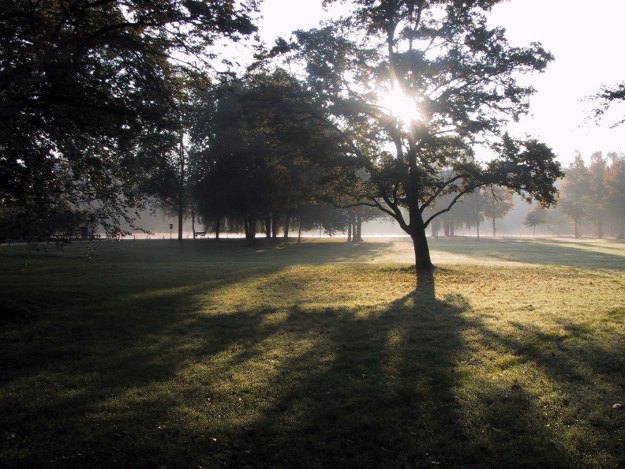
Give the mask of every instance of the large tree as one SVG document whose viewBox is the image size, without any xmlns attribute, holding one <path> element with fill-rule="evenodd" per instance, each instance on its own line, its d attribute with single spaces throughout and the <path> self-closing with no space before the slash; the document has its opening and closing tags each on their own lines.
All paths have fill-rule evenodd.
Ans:
<svg viewBox="0 0 625 469">
<path fill-rule="evenodd" d="M 179 139 L 180 116 L 176 104 L 177 84 L 171 79 L 175 71 L 196 75 L 200 62 L 211 59 L 206 50 L 216 39 L 226 37 L 237 38 L 255 31 L 250 16 L 255 9 L 255 0 L 228 2 L 216 0 L 156 0 L 148 2 L 141 0 L 53 0 L 41 1 L 7 0 L 2 2 L 0 29 L 0 89 L 2 93 L 0 108 L 0 204 L 30 215 L 31 226 L 46 227 L 46 214 L 60 205 L 90 210 L 96 218 L 112 228 L 139 202 L 144 183 L 160 176 L 166 155 L 174 151 Z M 186 63 L 184 57 L 194 57 L 195 64 Z"/>
<path fill-rule="evenodd" d="M 492 190 L 486 192 L 483 208 L 484 215 L 491 220 L 492 232 L 492 237 L 495 238 L 497 233 L 496 220 L 499 218 L 503 218 L 514 206 L 512 193 L 500 187 L 492 187 Z"/>
<path fill-rule="evenodd" d="M 561 170 L 549 147 L 535 140 L 517 141 L 504 136 L 506 122 L 527 111 L 527 98 L 534 90 L 517 82 L 518 74 L 543 70 L 552 57 L 536 42 L 527 47 L 513 47 L 507 42 L 504 29 L 488 27 L 486 15 L 497 0 L 356 0 L 354 10 L 348 17 L 320 29 L 296 32 L 293 42 L 279 41 L 270 55 L 284 54 L 305 64 L 309 85 L 332 117 L 324 122 L 349 142 L 352 156 L 360 160 L 367 171 L 359 195 L 361 203 L 376 207 L 394 218 L 413 241 L 417 271 L 432 268 L 425 228 L 438 216 L 449 211 L 463 195 L 484 186 L 495 184 L 509 188 L 544 204 L 554 203 L 554 182 Z M 485 164 L 477 160 L 472 149 L 477 142 L 497 142 L 496 157 Z M 423 215 L 443 195 L 454 194 L 447 206 L 439 206 L 427 218 Z"/>
</svg>

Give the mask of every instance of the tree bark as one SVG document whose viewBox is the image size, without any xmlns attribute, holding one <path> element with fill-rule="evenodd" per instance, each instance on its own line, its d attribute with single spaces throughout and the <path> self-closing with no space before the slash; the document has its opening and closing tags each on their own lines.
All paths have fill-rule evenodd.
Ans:
<svg viewBox="0 0 625 469">
<path fill-rule="evenodd" d="M 298 224 L 298 234 L 297 243 L 300 244 L 301 242 L 302 227 L 301 220 Z"/>
<path fill-rule="evenodd" d="M 351 220 L 348 224 L 347 242 L 350 243 L 352 240 L 352 225 Z"/>
<path fill-rule="evenodd" d="M 418 209 L 411 215 L 410 226 L 415 258 L 415 267 L 417 274 L 417 286 L 419 283 L 419 271 L 431 271 L 434 267 L 431 260 L 428 243 L 423 220 L 421 213 Z"/>
<path fill-rule="evenodd" d="M 574 224 L 574 237 L 575 239 L 579 239 L 580 237 L 579 230 L 579 226 L 578 219 L 576 216 L 573 220 Z"/>
<path fill-rule="evenodd" d="M 427 238 L 425 234 L 425 231 L 422 227 L 421 230 L 415 229 L 411 237 L 412 238 L 415 257 L 415 266 L 418 278 L 418 271 L 429 271 L 433 269 L 433 265 L 431 261 Z"/>
<path fill-rule="evenodd" d="M 275 214 L 273 214 L 272 217 L 272 238 L 277 238 L 278 224 L 277 218 Z"/>
<path fill-rule="evenodd" d="M 496 218 L 494 217 L 492 217 L 492 237 L 495 238 L 496 238 Z"/>
<path fill-rule="evenodd" d="M 479 219 L 476 224 L 477 238 L 478 242 L 480 239 L 480 224 Z"/>
</svg>

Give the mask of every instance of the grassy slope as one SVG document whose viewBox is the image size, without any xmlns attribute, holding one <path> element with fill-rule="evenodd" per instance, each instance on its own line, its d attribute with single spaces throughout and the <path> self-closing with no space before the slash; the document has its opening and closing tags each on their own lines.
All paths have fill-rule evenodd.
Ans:
<svg viewBox="0 0 625 469">
<path fill-rule="evenodd" d="M 409 248 L 405 243 L 366 243 L 358 248 L 329 242 L 247 248 L 233 241 L 218 246 L 209 241 L 182 244 L 163 241 L 96 244 L 92 250 L 80 242 L 62 251 L 0 247 L 2 328 L 0 334 L 0 465 L 33 464 L 83 465 L 248 466 L 303 465 L 400 466 L 608 466 L 625 465 L 625 409 L 613 409 L 613 403 L 625 403 L 625 244 L 603 242 L 442 240 L 435 243 L 436 291 L 414 293 Z"/>
</svg>

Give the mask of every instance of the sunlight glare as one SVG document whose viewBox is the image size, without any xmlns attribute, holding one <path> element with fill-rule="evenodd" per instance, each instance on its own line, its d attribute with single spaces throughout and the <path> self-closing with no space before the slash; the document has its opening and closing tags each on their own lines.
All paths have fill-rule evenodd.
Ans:
<svg viewBox="0 0 625 469">
<path fill-rule="evenodd" d="M 418 108 L 418 105 L 415 100 L 403 92 L 398 85 L 393 85 L 393 87 L 389 90 L 379 94 L 379 106 L 383 108 L 391 115 L 398 119 L 403 125 L 409 125 L 417 121 L 421 121 L 423 117 Z"/>
</svg>

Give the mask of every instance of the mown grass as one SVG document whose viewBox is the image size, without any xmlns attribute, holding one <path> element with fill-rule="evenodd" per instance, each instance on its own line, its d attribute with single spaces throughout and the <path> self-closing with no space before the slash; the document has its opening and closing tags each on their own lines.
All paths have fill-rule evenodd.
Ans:
<svg viewBox="0 0 625 469">
<path fill-rule="evenodd" d="M 377 466 L 392 467 L 518 467 L 625 466 L 625 409 L 614 404 L 625 403 L 625 244 L 597 242 L 567 243 L 558 240 L 462 241 L 435 241 L 435 288 L 415 292 L 409 245 L 399 242 L 370 242 L 354 247 L 334 242 L 245 246 L 235 241 L 182 243 L 160 241 L 78 244 L 59 250 L 0 247 L 2 328 L 0 336 L 0 464 L 6 466 L 43 465 L 47 466 L 284 467 Z"/>
</svg>

